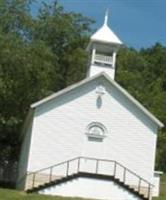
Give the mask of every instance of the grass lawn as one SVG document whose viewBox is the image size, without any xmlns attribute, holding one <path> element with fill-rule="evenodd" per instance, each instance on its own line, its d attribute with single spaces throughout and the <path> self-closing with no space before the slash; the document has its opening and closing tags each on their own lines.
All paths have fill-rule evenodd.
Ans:
<svg viewBox="0 0 166 200">
<path fill-rule="evenodd" d="M 160 193 L 160 197 L 157 198 L 153 198 L 153 200 L 166 200 L 166 174 L 165 174 L 161 176 L 161 180 Z"/>
<path fill-rule="evenodd" d="M 0 200 L 81 200 L 81 198 L 69 198 L 59 197 L 43 195 L 33 194 L 26 194 L 25 192 L 21 192 L 16 190 L 0 189 Z M 166 200 L 166 174 L 162 176 L 161 181 L 161 186 L 160 197 L 156 198 L 153 198 L 153 200 Z"/>
<path fill-rule="evenodd" d="M 28 194 L 24 192 L 21 192 L 16 190 L 0 189 L 0 200 L 81 200 L 81 198 L 67 198 L 63 197 L 43 195 L 35 194 Z"/>
</svg>

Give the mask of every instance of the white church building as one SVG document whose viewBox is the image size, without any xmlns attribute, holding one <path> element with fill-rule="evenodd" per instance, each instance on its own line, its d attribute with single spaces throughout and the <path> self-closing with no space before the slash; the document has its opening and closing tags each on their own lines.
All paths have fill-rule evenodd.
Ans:
<svg viewBox="0 0 166 200">
<path fill-rule="evenodd" d="M 87 77 L 83 80 L 43 99 L 31 105 L 22 133 L 23 141 L 19 165 L 18 188 L 26 190 L 28 192 L 37 192 L 41 194 L 47 194 L 71 197 L 78 197 L 107 200 L 149 200 L 154 196 L 158 196 L 159 192 L 160 172 L 154 171 L 155 164 L 157 133 L 159 129 L 163 127 L 162 123 L 123 88 L 115 81 L 116 63 L 116 55 L 118 50 L 122 45 L 121 41 L 108 26 L 108 15 L 106 14 L 103 26 L 92 35 L 87 49 L 90 55 L 90 59 Z"/>
</svg>

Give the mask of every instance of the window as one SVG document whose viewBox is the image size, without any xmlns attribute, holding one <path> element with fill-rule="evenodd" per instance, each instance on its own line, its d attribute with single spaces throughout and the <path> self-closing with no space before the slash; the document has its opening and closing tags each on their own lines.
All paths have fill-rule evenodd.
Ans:
<svg viewBox="0 0 166 200">
<path fill-rule="evenodd" d="M 106 136 L 106 131 L 107 133 L 106 129 L 103 124 L 102 124 L 98 122 L 94 122 L 90 124 L 89 124 L 87 128 L 86 133 L 88 137 L 89 138 L 93 138 L 103 140 Z"/>
</svg>

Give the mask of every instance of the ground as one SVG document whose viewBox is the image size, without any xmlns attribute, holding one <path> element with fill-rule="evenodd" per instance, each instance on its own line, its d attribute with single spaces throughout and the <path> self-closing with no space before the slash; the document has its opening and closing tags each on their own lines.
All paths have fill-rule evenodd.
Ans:
<svg viewBox="0 0 166 200">
<path fill-rule="evenodd" d="M 160 197 L 152 199 L 155 200 L 166 200 L 166 172 L 163 176 L 162 174 L 161 181 L 160 193 Z"/>
<path fill-rule="evenodd" d="M 70 198 L 56 197 L 44 195 L 34 194 L 27 194 L 24 192 L 16 191 L 16 190 L 0 189 L 0 200 L 82 200 L 78 198 Z"/>
<path fill-rule="evenodd" d="M 70 198 L 56 197 L 43 195 L 33 194 L 27 194 L 24 192 L 20 192 L 20 191 L 4 189 L 0 189 L 0 200 L 82 200 L 78 198 Z M 153 198 L 153 200 L 166 200 L 166 175 L 165 173 L 162 177 L 161 182 L 161 188 L 160 197 L 156 198 Z"/>
</svg>

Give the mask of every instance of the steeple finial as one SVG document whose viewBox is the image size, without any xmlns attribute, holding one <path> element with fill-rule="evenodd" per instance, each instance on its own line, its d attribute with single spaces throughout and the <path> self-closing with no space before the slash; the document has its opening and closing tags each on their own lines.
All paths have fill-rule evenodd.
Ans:
<svg viewBox="0 0 166 200">
<path fill-rule="evenodd" d="M 108 16 L 109 12 L 108 14 L 108 8 L 105 13 L 104 25 L 107 25 L 108 23 Z"/>
</svg>

